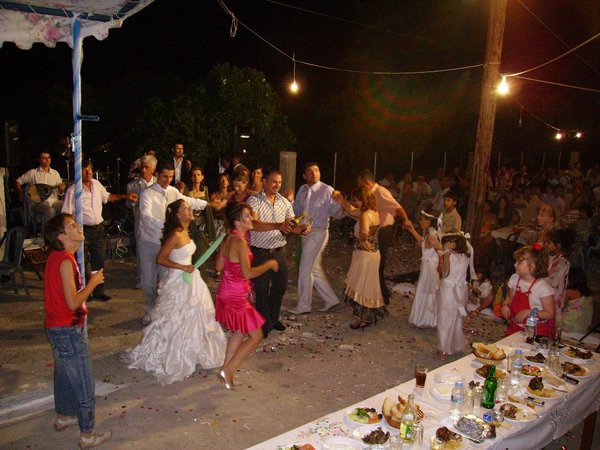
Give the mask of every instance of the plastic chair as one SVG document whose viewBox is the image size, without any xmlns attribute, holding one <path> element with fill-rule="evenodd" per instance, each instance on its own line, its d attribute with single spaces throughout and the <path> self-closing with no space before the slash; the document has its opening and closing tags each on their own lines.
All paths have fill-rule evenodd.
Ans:
<svg viewBox="0 0 600 450">
<path fill-rule="evenodd" d="M 26 235 L 26 228 L 19 226 L 10 229 L 4 237 L 5 245 L 4 254 L 2 259 L 0 262 L 0 275 L 10 276 L 13 283 L 14 293 L 18 295 L 19 293 L 15 273 L 20 275 L 22 284 L 28 298 L 31 299 L 29 290 L 21 264 L 23 246 Z"/>
</svg>

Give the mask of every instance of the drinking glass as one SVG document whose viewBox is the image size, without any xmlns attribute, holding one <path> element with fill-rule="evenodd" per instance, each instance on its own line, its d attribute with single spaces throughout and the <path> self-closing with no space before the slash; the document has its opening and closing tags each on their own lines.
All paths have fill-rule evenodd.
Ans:
<svg viewBox="0 0 600 450">
<path fill-rule="evenodd" d="M 474 412 L 479 409 L 481 408 L 481 402 L 483 394 L 483 389 L 481 386 L 477 386 L 472 390 L 473 392 L 473 408 Z"/>
<path fill-rule="evenodd" d="M 472 389 L 467 388 L 465 391 L 463 409 L 463 415 L 472 414 L 474 410 L 474 393 Z"/>
<path fill-rule="evenodd" d="M 507 400 L 508 391 L 509 385 L 509 379 L 508 375 L 503 378 L 498 378 L 497 383 L 497 388 L 495 396 L 495 400 L 498 402 L 503 402 Z"/>
<path fill-rule="evenodd" d="M 560 327 L 556 327 L 553 338 L 554 338 L 553 340 L 555 341 L 557 345 L 560 344 L 561 340 L 562 334 L 563 329 Z"/>
<path fill-rule="evenodd" d="M 438 438 L 434 435 L 435 436 L 431 436 L 430 440 L 429 445 L 430 450 L 442 450 L 444 446 L 444 441 Z"/>
<path fill-rule="evenodd" d="M 419 364 L 415 366 L 415 372 L 416 388 L 419 390 L 423 390 L 423 389 L 425 385 L 427 376 L 428 368 L 424 365 Z"/>
<path fill-rule="evenodd" d="M 413 445 L 418 448 L 420 447 L 423 442 L 424 429 L 423 425 L 419 424 L 415 424 L 414 427 L 414 438 Z"/>
</svg>

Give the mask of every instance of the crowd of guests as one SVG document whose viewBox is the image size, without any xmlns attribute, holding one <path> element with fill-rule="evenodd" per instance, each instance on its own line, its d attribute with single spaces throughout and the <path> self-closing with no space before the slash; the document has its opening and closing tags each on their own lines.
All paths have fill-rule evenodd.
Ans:
<svg viewBox="0 0 600 450">
<path fill-rule="evenodd" d="M 189 377 L 197 368 L 218 369 L 217 377 L 225 388 L 232 389 L 242 382 L 233 376 L 238 368 L 268 334 L 286 329 L 279 317 L 289 278 L 286 248 L 291 234 L 297 234 L 301 249 L 298 262 L 297 304 L 288 309 L 290 314 L 310 314 L 315 291 L 324 304 L 316 311 L 325 312 L 345 301 L 354 314 L 349 328 L 362 330 L 387 316 L 390 293 L 384 278 L 385 265 L 396 227 L 404 229 L 422 245 L 421 268 L 409 322 L 418 328 L 437 327 L 440 359 L 464 350 L 467 343 L 463 330 L 463 317 L 489 310 L 508 321 L 507 334 L 524 328 L 524 320 L 534 308 L 540 321 L 539 334 L 552 335 L 557 327 L 581 332 L 591 324 L 592 306 L 584 270 L 585 258 L 571 258 L 578 245 L 587 247 L 597 233 L 600 174 L 597 167 L 583 174 L 577 166 L 565 171 L 542 169 L 530 176 L 524 166 L 519 171 L 501 167 L 489 181 L 489 195 L 484 208 L 481 235 L 472 239 L 463 232 L 463 219 L 469 192 L 469 173 L 437 171 L 432 180 L 406 173 L 398 184 L 390 173 L 377 183 L 369 169 L 358 173 L 355 187 L 347 196 L 322 181 L 318 162 L 309 162 L 301 170 L 305 183 L 295 192 L 281 193 L 282 175 L 277 169 L 263 167 L 247 168 L 239 155 L 222 156 L 200 168 L 184 158 L 182 143 L 173 145 L 171 159 L 159 161 L 151 149 L 131 165 L 127 194 L 110 194 L 94 176 L 92 162 L 83 162 L 82 226 L 74 222 L 74 186 L 65 191 L 62 180 L 49 172 L 50 159 L 40 152 L 40 167 L 18 178 L 18 189 L 32 180 L 56 178 L 56 196 L 43 209 L 44 236 L 52 249 L 45 277 L 46 328 L 55 356 L 55 430 L 79 423 L 81 434 L 79 444 L 82 448 L 95 446 L 111 436 L 94 430 L 93 385 L 85 330 L 86 300 L 111 300 L 104 290 L 104 237 L 102 204 L 124 199 L 133 212 L 139 282 L 145 298 L 143 341 L 124 357 L 130 367 L 149 371 L 164 385 Z M 330 221 L 347 217 L 355 218 L 354 247 L 342 299 L 330 286 L 322 262 L 322 254 L 328 242 Z M 496 239 L 489 239 L 493 230 L 507 226 L 516 235 L 528 224 L 537 232 L 531 245 L 517 247 L 513 262 L 494 260 Z M 205 265 L 198 271 L 192 262 L 213 249 L 211 245 L 221 234 L 227 234 L 212 259 L 221 279 L 214 303 L 205 281 Z M 73 255 L 84 242 L 90 261 L 86 288 Z M 504 272 L 499 280 L 490 275 L 497 266 L 514 266 L 514 274 Z M 567 229 L 561 221 L 564 214 L 574 210 L 579 212 Z M 69 358 L 63 358 L 61 341 L 70 338 Z M 222 329 L 231 331 L 228 339 Z"/>
</svg>

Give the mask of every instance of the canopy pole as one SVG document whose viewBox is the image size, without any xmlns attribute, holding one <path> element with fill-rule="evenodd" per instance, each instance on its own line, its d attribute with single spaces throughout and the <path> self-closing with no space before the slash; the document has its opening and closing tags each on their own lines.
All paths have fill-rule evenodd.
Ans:
<svg viewBox="0 0 600 450">
<path fill-rule="evenodd" d="M 79 18 L 73 21 L 72 32 L 73 47 L 72 56 L 73 92 L 72 97 L 73 119 L 73 132 L 71 141 L 74 154 L 74 173 L 75 195 L 75 217 L 78 224 L 83 227 L 83 218 L 81 201 L 82 189 L 82 160 L 81 156 L 82 142 L 81 94 L 81 69 L 83 54 L 82 48 L 81 25 Z M 85 275 L 84 246 L 82 245 L 77 252 L 77 260 L 82 276 L 82 286 L 85 286 Z"/>
</svg>

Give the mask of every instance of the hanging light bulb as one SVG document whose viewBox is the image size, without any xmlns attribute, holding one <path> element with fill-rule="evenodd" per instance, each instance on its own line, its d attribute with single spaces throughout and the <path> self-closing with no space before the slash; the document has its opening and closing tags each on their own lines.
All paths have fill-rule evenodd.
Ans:
<svg viewBox="0 0 600 450">
<path fill-rule="evenodd" d="M 581 138 L 583 134 L 581 133 L 583 132 L 578 131 L 575 133 L 575 137 L 578 139 Z"/>
<path fill-rule="evenodd" d="M 295 53 L 293 53 L 293 79 L 292 83 L 290 83 L 289 87 L 290 93 L 294 94 L 298 93 L 299 89 L 299 85 L 296 81 L 295 72 L 296 74 L 296 68 Z"/>
<path fill-rule="evenodd" d="M 505 95 L 509 93 L 509 86 L 507 82 L 506 76 L 502 76 L 502 79 L 499 85 L 498 84 L 497 92 L 501 95 Z"/>
<path fill-rule="evenodd" d="M 563 137 L 563 133 L 560 131 L 558 131 L 555 135 L 555 139 L 557 140 L 561 140 Z"/>
</svg>

